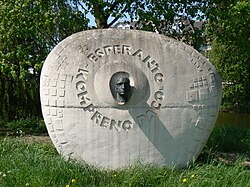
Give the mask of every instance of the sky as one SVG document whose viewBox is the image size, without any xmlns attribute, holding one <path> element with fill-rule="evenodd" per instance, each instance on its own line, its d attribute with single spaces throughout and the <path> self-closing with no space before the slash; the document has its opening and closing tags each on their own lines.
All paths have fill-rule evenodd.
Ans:
<svg viewBox="0 0 250 187">
<path fill-rule="evenodd" d="M 95 20 L 94 16 L 90 13 L 89 13 L 86 15 L 87 17 L 90 21 L 88 25 L 89 27 L 96 26 Z M 128 18 L 122 17 L 124 18 L 120 18 L 117 22 L 120 22 L 125 21 L 130 19 Z M 112 20 L 113 19 L 115 18 L 111 17 L 108 19 L 108 23 L 110 23 Z"/>
<path fill-rule="evenodd" d="M 95 20 L 94 16 L 90 13 L 89 13 L 86 15 L 87 17 L 90 21 L 88 25 L 89 27 L 96 26 Z M 126 15 L 126 17 L 123 17 L 116 22 L 117 24 L 117 22 L 121 22 L 125 21 L 130 20 L 129 15 Z M 112 20 L 113 18 L 114 20 L 114 17 L 109 17 L 108 22 L 109 24 Z M 199 14 L 203 14 L 200 12 L 199 10 Z M 196 19 L 198 18 L 193 18 Z"/>
<path fill-rule="evenodd" d="M 95 20 L 93 15 L 89 13 L 86 15 L 89 20 L 90 18 L 90 21 L 88 25 L 89 27 L 96 26 Z"/>
</svg>

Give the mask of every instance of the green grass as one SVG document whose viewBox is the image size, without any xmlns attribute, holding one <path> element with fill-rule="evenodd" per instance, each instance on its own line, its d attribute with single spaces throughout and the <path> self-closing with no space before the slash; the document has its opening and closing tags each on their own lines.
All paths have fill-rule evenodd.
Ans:
<svg viewBox="0 0 250 187">
<path fill-rule="evenodd" d="M 85 165 L 81 165 L 72 160 L 67 162 L 61 158 L 56 151 L 53 145 L 48 143 L 28 142 L 19 137 L 2 137 L 0 140 L 0 187 L 26 186 L 39 187 L 43 186 L 56 187 L 62 187 L 70 184 L 70 186 L 161 186 L 195 186 L 199 187 L 204 186 L 233 186 L 237 187 L 240 186 L 245 187 L 250 186 L 250 173 L 249 166 L 242 165 L 242 162 L 249 158 L 249 129 L 234 130 L 230 128 L 221 128 L 215 130 L 212 134 L 204 150 L 196 162 L 186 169 L 168 168 L 159 168 L 152 166 L 143 166 L 139 164 L 130 168 L 114 171 L 104 171 Z M 226 143 L 232 145 L 228 148 L 223 147 Z M 76 183 L 71 182 L 72 179 L 76 179 Z M 238 138 L 236 142 L 233 137 Z"/>
<path fill-rule="evenodd" d="M 207 143 L 207 147 L 211 148 L 214 150 L 227 152 L 246 153 L 250 155 L 250 129 L 248 128 L 241 128 L 226 126 L 222 126 L 224 127 L 216 128 L 214 129 Z"/>
</svg>

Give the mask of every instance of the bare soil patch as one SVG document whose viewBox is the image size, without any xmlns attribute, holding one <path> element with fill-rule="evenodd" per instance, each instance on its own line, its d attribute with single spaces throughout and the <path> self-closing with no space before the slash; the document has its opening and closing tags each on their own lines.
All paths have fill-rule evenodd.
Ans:
<svg viewBox="0 0 250 187">
<path fill-rule="evenodd" d="M 48 144 L 52 144 L 52 142 L 50 138 L 47 134 L 43 134 L 41 135 L 29 135 L 21 136 L 20 139 L 21 139 L 28 143 L 32 143 L 34 142 Z"/>
</svg>

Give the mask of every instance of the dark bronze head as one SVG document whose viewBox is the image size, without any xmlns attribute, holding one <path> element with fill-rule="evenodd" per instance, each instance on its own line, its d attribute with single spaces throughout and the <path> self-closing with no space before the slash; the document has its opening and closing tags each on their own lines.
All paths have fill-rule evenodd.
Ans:
<svg viewBox="0 0 250 187">
<path fill-rule="evenodd" d="M 117 78 L 115 84 L 115 92 L 116 92 L 120 95 L 125 95 L 130 92 L 131 87 L 130 85 L 130 81 L 128 77 L 121 75 L 118 77 Z"/>
<path fill-rule="evenodd" d="M 111 86 L 111 91 L 115 99 L 118 103 L 119 104 L 123 104 L 128 101 L 131 94 L 131 87 L 129 78 L 129 74 L 125 72 L 119 72 L 115 74 L 116 75 L 112 77 L 111 84 L 114 84 L 112 85 Z"/>
</svg>

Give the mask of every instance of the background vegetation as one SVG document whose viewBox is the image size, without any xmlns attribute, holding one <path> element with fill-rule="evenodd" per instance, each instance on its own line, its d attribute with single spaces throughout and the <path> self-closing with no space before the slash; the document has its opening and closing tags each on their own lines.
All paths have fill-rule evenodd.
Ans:
<svg viewBox="0 0 250 187">
<path fill-rule="evenodd" d="M 224 85 L 223 96 L 223 110 L 237 111 L 242 112 L 249 112 L 250 100 L 249 91 L 250 87 L 249 36 L 249 12 L 250 2 L 246 0 L 231 0 L 227 1 L 221 0 L 203 0 L 199 1 L 191 0 L 181 1 L 177 0 L 167 1 L 141 1 L 121 0 L 117 1 L 111 0 L 106 1 L 102 0 L 66 0 L 62 1 L 56 0 L 49 0 L 45 1 L 39 0 L 0 0 L 0 112 L 0 120 L 16 120 L 16 119 L 41 117 L 41 111 L 39 95 L 39 78 L 42 65 L 46 57 L 53 47 L 63 39 L 73 33 L 89 29 L 102 28 L 108 28 L 114 25 L 121 18 L 126 20 L 131 23 L 133 20 L 137 20 L 134 26 L 138 29 L 151 31 L 170 36 L 187 43 L 198 49 L 201 45 L 212 44 L 212 50 L 209 54 L 210 61 L 215 65 L 222 77 Z M 88 27 L 89 19 L 85 16 L 92 13 L 96 22 L 96 26 Z M 203 27 L 199 29 L 195 26 L 195 21 L 199 20 L 203 23 Z"/>
<path fill-rule="evenodd" d="M 41 116 L 39 89 L 40 74 L 41 68 L 46 57 L 52 48 L 64 38 L 76 32 L 87 29 L 87 21 L 83 15 L 78 13 L 67 1 L 63 1 L 51 0 L 47 1 L 37 0 L 1 0 L 0 3 L 0 99 L 0 119 L 6 119 L 11 120 L 23 118 L 36 117 Z"/>
<path fill-rule="evenodd" d="M 223 89 L 223 110 L 233 110 L 239 112 L 250 112 L 250 43 L 250 31 L 249 27 L 250 23 L 250 1 L 239 1 L 235 3 L 229 3 L 221 7 L 217 11 L 217 15 L 219 15 L 219 20 L 215 21 L 208 26 L 208 32 L 212 40 L 212 49 L 209 56 L 210 60 L 215 66 L 219 72 L 224 82 Z"/>
</svg>

